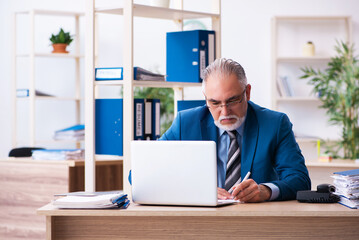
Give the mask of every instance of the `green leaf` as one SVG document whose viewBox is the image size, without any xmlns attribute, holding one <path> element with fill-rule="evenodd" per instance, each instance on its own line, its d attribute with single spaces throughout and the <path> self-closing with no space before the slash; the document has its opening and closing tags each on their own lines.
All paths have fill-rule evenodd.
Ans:
<svg viewBox="0 0 359 240">
<path fill-rule="evenodd" d="M 308 83 L 313 86 L 313 92 L 320 92 L 321 94 L 320 99 L 322 103 L 321 108 L 326 109 L 326 113 L 329 118 L 329 123 L 343 127 L 342 128 L 342 140 L 336 143 L 337 144 L 328 145 L 327 151 L 335 157 L 339 157 L 340 150 L 343 150 L 343 155 L 340 157 L 356 159 L 359 155 L 359 132 L 358 128 L 359 110 L 359 61 L 358 57 L 353 55 L 354 49 L 353 45 L 349 45 L 343 42 L 337 41 L 335 48 L 337 55 L 331 58 L 324 72 L 319 69 L 315 70 L 310 67 L 301 68 L 303 75 L 299 78 L 303 79 L 307 79 Z"/>
</svg>

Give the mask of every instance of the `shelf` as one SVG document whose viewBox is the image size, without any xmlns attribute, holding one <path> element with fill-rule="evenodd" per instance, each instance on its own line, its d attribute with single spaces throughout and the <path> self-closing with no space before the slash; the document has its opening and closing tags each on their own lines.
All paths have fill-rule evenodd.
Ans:
<svg viewBox="0 0 359 240">
<path fill-rule="evenodd" d="M 347 20 L 348 18 L 348 16 L 277 16 L 274 18 L 278 21 L 279 20 L 284 21 L 289 20 L 293 20 L 314 21 L 321 20 L 325 21 L 332 20 Z"/>
<path fill-rule="evenodd" d="M 175 82 L 157 81 L 140 81 L 134 80 L 133 82 L 133 86 L 140 87 L 147 87 L 166 88 L 171 88 L 196 87 L 201 87 L 202 83 L 179 82 Z M 123 85 L 123 81 L 119 80 L 115 80 L 111 81 L 95 81 L 95 85 L 98 86 L 118 85 L 117 86 Z"/>
<path fill-rule="evenodd" d="M 156 7 L 147 5 L 133 4 L 133 15 L 137 17 L 153 18 L 162 19 L 172 20 L 185 19 L 208 18 L 208 17 L 215 18 L 213 17 L 219 18 L 221 14 L 208 13 L 191 11 L 181 10 L 169 8 Z M 112 8 L 110 9 L 95 9 L 96 13 L 105 13 L 110 14 L 123 15 L 123 8 Z"/>
<path fill-rule="evenodd" d="M 35 140 L 36 145 L 37 144 L 38 144 L 42 145 L 41 144 L 62 143 L 60 144 L 68 143 L 70 144 L 80 142 L 78 143 L 83 142 L 85 141 L 83 140 L 58 140 L 50 139 L 48 140 Z"/>
<path fill-rule="evenodd" d="M 305 57 L 300 56 L 296 57 L 278 57 L 277 60 L 278 63 L 292 62 L 297 63 L 316 62 L 329 62 L 331 58 L 327 56 L 321 56 Z"/>
<path fill-rule="evenodd" d="M 65 53 L 35 53 L 34 56 L 37 57 L 43 57 L 60 58 L 83 58 L 84 56 L 83 54 L 79 54 Z M 16 57 L 30 57 L 30 54 L 17 54 Z"/>
<path fill-rule="evenodd" d="M 316 142 L 320 139 L 319 138 L 311 137 L 295 137 L 298 144 L 299 143 L 318 143 Z"/>
<path fill-rule="evenodd" d="M 315 97 L 281 97 L 277 98 L 277 101 L 280 102 L 303 102 L 301 101 L 306 102 L 320 102 L 320 99 Z"/>
<path fill-rule="evenodd" d="M 80 98 L 70 97 L 64 97 L 48 96 L 35 96 L 35 99 L 38 100 L 48 100 L 65 101 L 81 101 L 83 100 L 82 98 L 78 99 Z M 28 97 L 17 97 L 17 99 L 22 100 L 27 100 L 30 98 Z"/>
<path fill-rule="evenodd" d="M 48 10 L 44 10 L 36 9 L 32 11 L 20 11 L 15 13 L 18 14 L 30 14 L 32 12 L 36 15 L 40 15 L 57 16 L 83 16 L 86 14 L 79 12 L 72 12 L 64 11 Z"/>
<path fill-rule="evenodd" d="M 0 159 L 0 162 L 20 163 L 41 164 L 62 165 L 66 165 L 70 167 L 80 166 L 84 166 L 84 160 L 37 160 L 33 159 L 30 157 L 10 157 L 6 158 Z M 101 165 L 118 164 L 122 165 L 122 159 L 115 159 L 111 160 L 107 159 L 105 160 L 97 159 L 96 161 L 96 165 Z"/>
<path fill-rule="evenodd" d="M 318 137 L 296 137 L 298 136 L 295 137 L 297 142 L 300 143 L 317 143 L 318 140 L 322 140 Z M 339 139 L 324 139 L 324 141 L 329 142 L 337 142 L 341 140 Z"/>
<path fill-rule="evenodd" d="M 306 161 L 306 166 L 309 167 L 346 167 L 355 168 L 359 168 L 359 161 L 357 160 L 336 159 L 335 159 L 330 162 L 320 162 L 317 160 L 312 160 Z"/>
</svg>

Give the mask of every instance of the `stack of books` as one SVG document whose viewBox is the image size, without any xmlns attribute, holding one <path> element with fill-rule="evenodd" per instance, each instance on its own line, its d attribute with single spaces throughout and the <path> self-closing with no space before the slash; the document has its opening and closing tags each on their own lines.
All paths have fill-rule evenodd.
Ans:
<svg viewBox="0 0 359 240">
<path fill-rule="evenodd" d="M 109 192 L 75 192 L 63 194 L 55 195 L 56 196 L 64 196 L 54 200 L 53 205 L 59 208 L 72 209 L 95 209 L 112 208 L 116 208 L 125 209 L 129 206 L 130 202 L 127 197 L 127 194 L 124 194 L 123 191 L 113 191 Z"/>
<path fill-rule="evenodd" d="M 79 141 L 84 140 L 85 130 L 85 126 L 80 124 L 79 125 L 75 125 L 67 128 L 56 131 L 53 138 L 56 140 L 72 140 Z"/>
<path fill-rule="evenodd" d="M 359 208 L 359 169 L 353 169 L 355 170 L 351 170 L 339 172 L 335 172 L 333 176 L 334 180 L 334 186 L 336 187 L 335 194 L 339 195 L 341 199 L 339 203 L 346 206 L 350 208 L 356 209 Z"/>
<path fill-rule="evenodd" d="M 83 149 L 43 149 L 41 150 L 34 150 L 32 153 L 32 158 L 35 160 L 84 160 L 84 156 L 85 154 Z"/>
</svg>

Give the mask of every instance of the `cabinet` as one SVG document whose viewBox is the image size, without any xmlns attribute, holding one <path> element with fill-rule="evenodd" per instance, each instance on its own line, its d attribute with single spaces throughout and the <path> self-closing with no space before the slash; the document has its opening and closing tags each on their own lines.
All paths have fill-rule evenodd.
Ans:
<svg viewBox="0 0 359 240">
<path fill-rule="evenodd" d="M 334 47 L 337 41 L 351 42 L 352 35 L 351 24 L 351 17 L 347 16 L 292 16 L 288 17 L 284 16 L 277 16 L 272 19 L 272 103 L 273 109 L 287 113 L 293 124 L 293 130 L 300 146 L 306 159 L 317 159 L 316 141 L 319 139 L 325 139 L 334 141 L 340 137 L 340 128 L 329 125 L 325 114 L 325 110 L 318 107 L 322 104 L 312 91 L 312 86 L 307 84 L 307 79 L 299 79 L 303 74 L 300 69 L 306 66 L 310 66 L 316 69 L 325 69 L 330 59 L 335 53 Z M 313 42 L 315 49 L 315 56 L 303 56 L 303 47 L 309 41 Z M 286 81 L 293 91 L 293 95 L 280 94 L 278 84 L 283 86 L 283 79 L 286 79 Z"/>
<path fill-rule="evenodd" d="M 184 10 L 182 0 L 173 1 L 176 8 L 164 8 L 138 4 L 134 4 L 134 0 L 127 0 L 123 1 L 123 6 L 109 9 L 100 9 L 95 7 L 95 1 L 87 1 L 86 10 L 87 21 L 86 28 L 86 36 L 85 83 L 85 116 L 86 132 L 85 147 L 86 151 L 85 162 L 85 187 L 86 191 L 93 191 L 95 187 L 94 177 L 96 172 L 94 166 L 95 160 L 94 111 L 94 104 L 96 88 L 102 84 L 113 85 L 121 85 L 123 89 L 124 114 L 123 125 L 124 123 L 123 142 L 124 145 L 123 164 L 124 191 L 130 195 L 130 186 L 127 179 L 128 173 L 131 167 L 130 150 L 130 142 L 133 138 L 133 114 L 128 114 L 133 112 L 133 90 L 134 86 L 154 87 L 165 88 L 173 88 L 175 91 L 175 100 L 183 99 L 183 88 L 190 86 L 200 86 L 200 83 L 160 82 L 148 82 L 134 81 L 133 73 L 134 61 L 134 43 L 133 39 L 134 31 L 134 18 L 138 17 L 159 19 L 176 22 L 177 30 L 183 30 L 183 21 L 187 19 L 209 18 L 212 22 L 212 29 L 216 31 L 216 56 L 220 57 L 221 43 L 220 39 L 221 33 L 221 17 L 220 12 L 221 0 L 212 0 L 213 12 L 200 12 Z M 95 15 L 102 14 L 117 14 L 123 16 L 124 29 L 123 36 L 123 71 L 124 81 L 106 81 L 98 82 L 94 81 L 95 59 Z"/>
<path fill-rule="evenodd" d="M 75 142 L 52 141 L 52 134 L 57 130 L 76 124 L 80 124 L 81 118 L 80 107 L 81 109 L 81 80 L 80 61 L 84 56 L 80 52 L 80 18 L 85 14 L 77 12 L 70 12 L 39 10 L 33 10 L 24 12 L 17 12 L 14 14 L 13 57 L 13 107 L 14 111 L 13 122 L 13 147 L 24 146 L 42 146 L 46 147 L 54 145 L 58 146 L 58 142 L 67 146 L 75 144 Z M 66 54 L 52 53 L 49 47 L 46 49 L 50 42 L 49 38 L 52 33 L 59 31 L 60 27 L 64 27 L 63 23 L 75 30 L 70 31 L 74 38 L 70 46 L 70 53 Z M 63 117 L 70 114 L 67 112 L 60 112 L 59 107 L 65 105 L 74 110 L 74 117 L 71 119 Z M 20 98 L 16 96 L 16 89 L 28 89 L 29 96 L 24 98 Z M 35 90 L 51 94 L 53 96 L 36 96 Z M 67 65 L 72 67 L 74 74 L 71 76 L 65 75 L 70 71 Z M 54 26 L 47 35 L 40 35 L 48 30 L 49 26 Z M 27 114 L 24 116 L 24 112 L 18 109 L 26 109 Z M 45 27 L 44 31 L 37 31 L 41 27 Z M 78 141 L 75 147 L 81 147 Z M 64 125 L 63 120 L 66 120 L 68 125 Z M 55 69 L 60 65 L 63 69 Z M 61 88 L 64 95 L 59 94 Z M 50 86 L 53 92 L 48 92 Z M 39 119 L 40 112 L 43 116 Z M 27 107 L 21 108 L 24 104 Z M 62 67 L 65 63 L 67 67 Z M 47 115 L 43 115 L 46 111 Z"/>
</svg>

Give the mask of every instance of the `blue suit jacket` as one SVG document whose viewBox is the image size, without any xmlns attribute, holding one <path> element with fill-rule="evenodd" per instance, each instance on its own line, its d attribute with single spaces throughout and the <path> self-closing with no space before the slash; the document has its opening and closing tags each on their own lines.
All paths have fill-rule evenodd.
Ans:
<svg viewBox="0 0 359 240">
<path fill-rule="evenodd" d="M 277 200 L 287 200 L 296 198 L 296 192 L 300 190 L 310 190 L 311 184 L 301 151 L 295 139 L 292 129 L 292 125 L 288 118 L 285 114 L 269 110 L 261 107 L 249 101 L 248 106 L 247 115 L 244 127 L 243 139 L 241 153 L 241 176 L 243 176 L 249 171 L 251 171 L 251 178 L 258 183 L 272 183 L 279 187 L 280 194 Z M 206 106 L 203 106 L 179 112 L 172 125 L 162 137 L 160 140 L 211 140 L 217 143 L 218 139 L 218 129 L 214 124 L 213 118 Z"/>
</svg>

